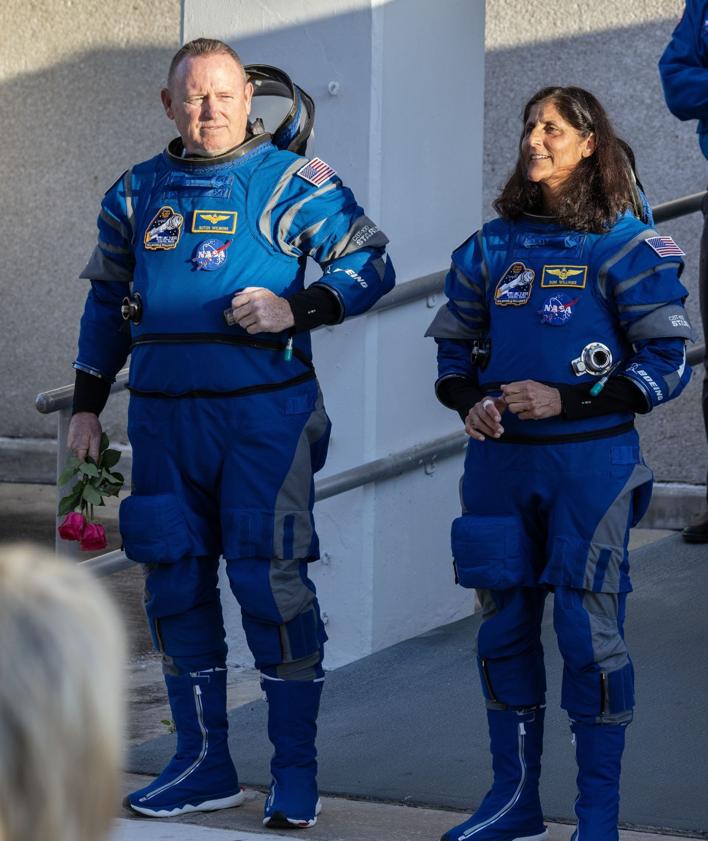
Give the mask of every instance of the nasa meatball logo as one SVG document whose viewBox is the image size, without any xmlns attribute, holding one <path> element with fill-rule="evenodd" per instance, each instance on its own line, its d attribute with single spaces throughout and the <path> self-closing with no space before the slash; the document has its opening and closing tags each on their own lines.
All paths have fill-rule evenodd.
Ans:
<svg viewBox="0 0 708 841">
<path fill-rule="evenodd" d="M 184 217 L 169 206 L 162 206 L 155 215 L 146 229 L 144 237 L 144 247 L 149 250 L 171 250 L 177 247 L 183 228 Z"/>
<path fill-rule="evenodd" d="M 557 326 L 561 326 L 569 321 L 574 314 L 576 306 L 579 300 L 577 297 L 572 299 L 564 293 L 560 293 L 547 298 L 539 312 L 542 323 Z"/>
<path fill-rule="evenodd" d="M 192 260 L 197 270 L 214 271 L 220 268 L 226 261 L 227 256 L 226 252 L 232 241 L 225 241 L 215 238 L 209 238 L 199 243 L 196 247 Z"/>
<path fill-rule="evenodd" d="M 506 270 L 498 282 L 494 293 L 494 303 L 498 306 L 521 306 L 527 304 L 530 298 L 535 272 L 520 261 L 516 261 Z"/>
</svg>

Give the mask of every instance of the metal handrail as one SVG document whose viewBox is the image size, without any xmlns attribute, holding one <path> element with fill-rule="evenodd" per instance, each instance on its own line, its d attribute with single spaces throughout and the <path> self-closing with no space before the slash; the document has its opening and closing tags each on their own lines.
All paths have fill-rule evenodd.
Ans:
<svg viewBox="0 0 708 841">
<path fill-rule="evenodd" d="M 700 210 L 703 201 L 708 191 L 701 191 L 701 192 L 678 198 L 655 206 L 652 210 L 655 223 L 657 224 L 687 215 Z"/>
</svg>

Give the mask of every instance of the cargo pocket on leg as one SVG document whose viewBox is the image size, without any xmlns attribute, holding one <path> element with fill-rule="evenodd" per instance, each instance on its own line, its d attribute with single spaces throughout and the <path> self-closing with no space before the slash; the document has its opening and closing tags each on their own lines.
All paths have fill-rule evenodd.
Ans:
<svg viewBox="0 0 708 841">
<path fill-rule="evenodd" d="M 195 550 L 179 498 L 174 494 L 149 495 L 132 495 L 121 502 L 119 515 L 120 529 L 126 556 L 135 562 L 150 564 L 172 564 L 192 555 Z"/>
<path fill-rule="evenodd" d="M 532 586 L 535 581 L 528 542 L 524 534 L 521 519 L 513 516 L 486 517 L 469 514 L 465 514 L 452 522 L 451 541 L 456 582 L 467 588 L 502 590 L 520 586 Z"/>
</svg>

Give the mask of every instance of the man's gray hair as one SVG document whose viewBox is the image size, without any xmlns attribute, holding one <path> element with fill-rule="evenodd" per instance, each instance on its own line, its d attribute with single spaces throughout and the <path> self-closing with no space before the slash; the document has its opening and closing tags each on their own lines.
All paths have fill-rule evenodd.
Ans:
<svg viewBox="0 0 708 841">
<path fill-rule="evenodd" d="M 5 841 L 27 841 L 34 838 L 50 841 L 97 841 L 106 834 L 119 803 L 123 708 L 124 637 L 117 613 L 100 584 L 72 560 L 57 557 L 43 549 L 28 544 L 0 548 L 0 758 L 0 837 Z"/>
<path fill-rule="evenodd" d="M 177 69 L 182 60 L 188 57 L 195 57 L 222 54 L 230 56 L 235 62 L 241 70 L 245 78 L 245 74 L 241 60 L 236 51 L 223 41 L 203 37 L 195 39 L 184 44 L 177 52 L 172 59 L 170 65 L 167 78 L 167 86 L 170 87 Z"/>
</svg>

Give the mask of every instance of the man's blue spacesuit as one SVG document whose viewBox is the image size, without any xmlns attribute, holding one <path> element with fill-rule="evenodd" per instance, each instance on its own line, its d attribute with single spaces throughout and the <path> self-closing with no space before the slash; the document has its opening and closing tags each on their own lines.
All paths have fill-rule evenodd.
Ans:
<svg viewBox="0 0 708 841">
<path fill-rule="evenodd" d="M 156 782 L 128 797 L 130 807 L 154 817 L 239 804 L 243 798 L 226 742 L 226 644 L 217 584 L 218 558 L 223 554 L 231 587 L 241 606 L 244 628 L 268 697 L 273 783 L 265 818 L 280 814 L 285 824 L 311 825 L 317 812 L 315 724 L 323 678 L 322 661 L 325 634 L 307 564 L 320 556 L 313 518 L 313 475 L 325 463 L 330 427 L 312 364 L 309 332 L 251 335 L 223 319 L 235 292 L 249 286 L 264 287 L 287 300 L 302 290 L 307 256 L 313 257 L 324 270 L 316 285 L 328 291 L 342 318 L 363 313 L 394 285 L 394 271 L 385 256 L 386 237 L 366 216 L 330 166 L 277 149 L 265 134 L 252 137 L 228 154 L 213 158 L 184 158 L 179 139 L 163 153 L 128 170 L 106 194 L 98 217 L 98 245 L 82 276 L 92 281 L 81 325 L 76 369 L 112 381 L 131 352 L 129 436 L 133 449 L 132 495 L 121 503 L 120 524 L 127 556 L 146 566 L 146 609 L 155 644 L 164 655 L 166 680 L 178 736 L 177 754 Z M 130 332 L 121 318 L 122 298 L 132 298 Z"/>
<path fill-rule="evenodd" d="M 554 624 L 564 662 L 562 705 L 570 715 L 579 765 L 578 832 L 583 841 L 604 841 L 616 837 L 620 756 L 634 704 L 632 664 L 623 638 L 625 599 L 629 590 L 628 531 L 644 514 L 651 494 L 652 474 L 642 459 L 630 409 L 620 401 L 598 414 L 590 389 L 607 375 L 631 382 L 629 389 L 645 412 L 678 396 L 690 377 L 683 346 L 691 331 L 682 303 L 687 292 L 678 279 L 682 266 L 679 247 L 627 213 L 604 235 L 568 230 L 543 217 L 491 221 L 454 252 L 445 288 L 448 299 L 427 331 L 438 342 L 439 395 L 447 379 L 459 378 L 473 385 L 479 398 L 500 396 L 500 385 L 527 379 L 545 383 L 574 398 L 561 416 L 526 421 L 507 411 L 502 416 L 504 431 L 500 439 L 469 440 L 461 489 L 463 515 L 453 523 L 452 544 L 457 581 L 478 590 L 483 612 L 477 647 L 479 673 L 487 704 L 495 783 L 476 814 L 444 835 L 445 841 L 504 841 L 547 838 L 538 793 L 546 684 L 540 633 L 544 602 L 549 589 L 554 592 Z"/>
<path fill-rule="evenodd" d="M 697 130 L 700 147 L 704 157 L 708 159 L 708 0 L 686 0 L 685 10 L 658 64 L 666 102 L 671 112 L 681 120 L 697 120 Z M 704 218 L 699 265 L 699 297 L 704 339 L 704 349 L 708 344 L 708 198 L 704 198 L 702 210 Z M 701 517 L 683 530 L 684 537 L 691 542 L 708 542 L 708 504 Z M 704 354 L 704 373 L 702 395 L 702 406 L 705 431 L 708 440 L 708 350 Z"/>
</svg>

